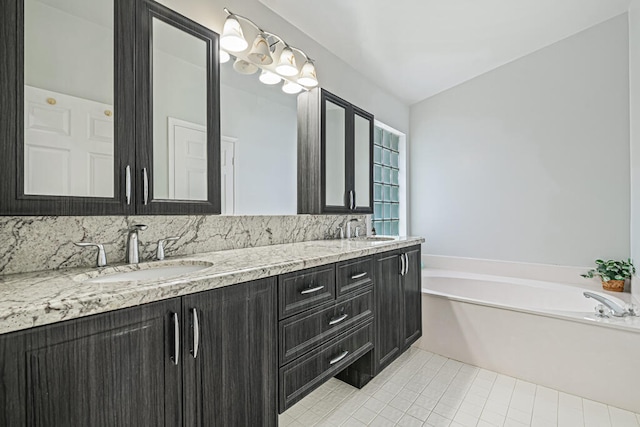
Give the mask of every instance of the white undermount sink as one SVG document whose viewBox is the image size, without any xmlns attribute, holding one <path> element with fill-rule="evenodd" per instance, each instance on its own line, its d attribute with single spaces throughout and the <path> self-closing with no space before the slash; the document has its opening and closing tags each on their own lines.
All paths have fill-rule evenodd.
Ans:
<svg viewBox="0 0 640 427">
<path fill-rule="evenodd" d="M 152 264 L 139 264 L 138 269 L 129 271 L 115 270 L 111 272 L 102 271 L 97 277 L 83 278 L 79 279 L 85 283 L 105 283 L 124 282 L 148 280 L 165 279 L 176 277 L 192 273 L 211 267 L 211 263 L 204 263 L 174 264 L 164 264 L 155 266 Z"/>
<path fill-rule="evenodd" d="M 356 240 L 371 241 L 376 242 L 389 241 L 398 240 L 394 237 L 378 236 L 368 236 L 364 237 L 359 237 L 354 239 Z"/>
</svg>

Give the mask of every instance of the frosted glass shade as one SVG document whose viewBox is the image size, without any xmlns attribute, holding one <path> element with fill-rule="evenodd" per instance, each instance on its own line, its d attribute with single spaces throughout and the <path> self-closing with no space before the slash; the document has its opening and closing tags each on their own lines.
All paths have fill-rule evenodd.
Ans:
<svg viewBox="0 0 640 427">
<path fill-rule="evenodd" d="M 258 66 L 245 60 L 238 58 L 237 58 L 233 66 L 234 70 L 241 74 L 249 75 L 253 74 L 258 70 Z"/>
<path fill-rule="evenodd" d="M 273 63 L 273 60 L 269 46 L 269 45 L 265 37 L 260 33 L 255 39 L 252 45 L 251 51 L 248 55 L 249 59 L 254 62 L 261 65 L 269 65 Z"/>
<path fill-rule="evenodd" d="M 306 61 L 303 66 L 301 70 L 301 74 L 297 81 L 301 85 L 309 87 L 314 87 L 318 85 L 318 81 L 317 79 L 316 72 L 314 64 L 310 61 Z"/>
<path fill-rule="evenodd" d="M 238 20 L 233 15 L 229 15 L 225 21 L 222 35 L 220 41 L 221 46 L 226 50 L 232 52 L 237 52 L 244 51 L 248 46 L 248 42 L 245 40 L 242 29 Z"/>
<path fill-rule="evenodd" d="M 298 84 L 293 82 L 287 81 L 285 81 L 282 88 L 283 92 L 287 93 L 288 94 L 295 94 L 300 92 L 303 88 Z"/>
<path fill-rule="evenodd" d="M 221 63 L 225 63 L 229 61 L 230 60 L 230 56 L 229 53 L 223 50 L 220 50 L 219 53 L 219 62 Z"/>
<path fill-rule="evenodd" d="M 269 85 L 273 85 L 279 83 L 282 79 L 281 77 L 273 73 L 266 70 L 263 70 L 259 78 L 260 81 L 265 84 Z"/>
<path fill-rule="evenodd" d="M 280 74 L 284 76 L 294 76 L 298 74 L 298 70 L 296 64 L 295 56 L 293 52 L 290 47 L 285 47 L 282 51 L 280 57 L 276 70 Z"/>
</svg>

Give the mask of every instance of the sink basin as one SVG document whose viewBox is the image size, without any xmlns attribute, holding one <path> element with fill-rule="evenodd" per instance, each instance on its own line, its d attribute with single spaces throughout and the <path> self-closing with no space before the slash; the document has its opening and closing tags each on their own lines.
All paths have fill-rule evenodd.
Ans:
<svg viewBox="0 0 640 427">
<path fill-rule="evenodd" d="M 77 278 L 84 283 L 108 283 L 149 280 L 166 279 L 192 273 L 211 267 L 211 263 L 168 264 L 157 265 L 151 264 L 139 264 L 137 269 L 128 271 L 116 270 L 109 272 L 101 271 L 98 276 L 86 278 L 86 275 L 82 275 Z"/>
<path fill-rule="evenodd" d="M 370 241 L 374 242 L 393 241 L 397 239 L 395 237 L 375 236 L 367 236 L 365 237 L 359 237 L 354 239 L 357 240 Z"/>
</svg>

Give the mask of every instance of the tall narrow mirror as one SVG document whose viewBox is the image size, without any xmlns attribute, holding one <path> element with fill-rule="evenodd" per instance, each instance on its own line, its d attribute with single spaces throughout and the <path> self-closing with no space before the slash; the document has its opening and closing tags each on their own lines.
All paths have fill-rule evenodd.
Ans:
<svg viewBox="0 0 640 427">
<path fill-rule="evenodd" d="M 153 91 L 153 165 L 154 169 L 153 198 L 159 199 L 206 201 L 208 196 L 207 189 L 208 154 L 207 149 L 207 46 L 205 41 L 153 17 L 152 22 L 153 49 L 152 53 Z"/>
<path fill-rule="evenodd" d="M 325 116 L 326 121 L 324 131 L 326 158 L 325 166 L 326 186 L 325 188 L 326 206 L 342 206 L 345 204 L 344 197 L 346 185 L 345 170 L 346 155 L 345 150 L 346 112 L 345 108 L 332 102 L 327 100 L 325 104 L 326 111 Z"/>
<path fill-rule="evenodd" d="M 100 197 L 114 197 L 114 117 L 114 87 L 114 0 L 24 0 L 24 169 L 23 183 L 25 195 Z"/>
</svg>

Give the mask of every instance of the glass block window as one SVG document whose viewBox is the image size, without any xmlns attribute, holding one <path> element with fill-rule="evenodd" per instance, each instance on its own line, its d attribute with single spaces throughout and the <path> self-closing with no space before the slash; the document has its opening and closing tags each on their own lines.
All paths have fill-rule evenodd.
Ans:
<svg viewBox="0 0 640 427">
<path fill-rule="evenodd" d="M 374 202 L 373 225 L 378 235 L 399 236 L 399 195 L 400 191 L 399 184 L 399 135 L 375 126 L 374 133 Z"/>
</svg>

